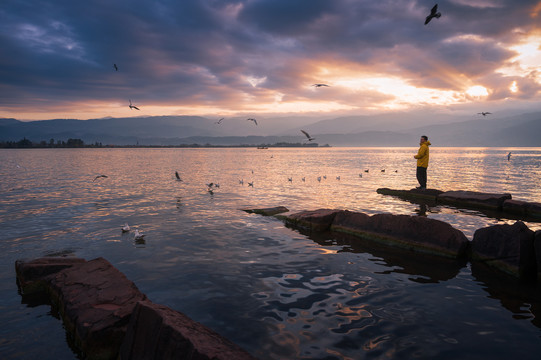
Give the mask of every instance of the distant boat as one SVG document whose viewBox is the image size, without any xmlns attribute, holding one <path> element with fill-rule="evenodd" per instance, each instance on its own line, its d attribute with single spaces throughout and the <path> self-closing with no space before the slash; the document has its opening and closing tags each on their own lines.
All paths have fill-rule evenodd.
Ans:
<svg viewBox="0 0 541 360">
<path fill-rule="evenodd" d="M 258 146 L 257 149 L 268 149 L 268 147 L 264 146 Z"/>
</svg>

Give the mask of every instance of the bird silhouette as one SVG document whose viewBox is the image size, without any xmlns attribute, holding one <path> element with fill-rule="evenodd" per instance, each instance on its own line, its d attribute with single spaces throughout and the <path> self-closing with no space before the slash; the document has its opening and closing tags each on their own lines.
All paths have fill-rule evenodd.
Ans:
<svg viewBox="0 0 541 360">
<path fill-rule="evenodd" d="M 98 175 L 92 180 L 94 181 L 98 179 L 99 178 L 108 178 L 108 176 L 106 175 Z"/>
<path fill-rule="evenodd" d="M 116 63 L 114 64 L 113 64 L 115 71 L 118 71 L 118 67 Z"/>
<path fill-rule="evenodd" d="M 482 115 L 485 116 L 491 114 L 490 112 L 479 112 L 481 113 L 477 113 Z"/>
<path fill-rule="evenodd" d="M 178 171 L 175 171 L 175 176 L 178 181 L 182 181 L 179 175 Z"/>
<path fill-rule="evenodd" d="M 131 100 L 129 100 L 129 108 L 132 109 L 140 110 L 139 108 L 133 105 L 132 104 Z"/>
<path fill-rule="evenodd" d="M 511 157 L 511 152 L 510 151 L 507 155 L 507 158 L 509 162 Z"/>
<path fill-rule="evenodd" d="M 258 125 L 257 120 L 254 118 L 248 118 L 247 121 L 252 121 L 256 124 L 254 125 Z"/>
<path fill-rule="evenodd" d="M 223 118 L 219 119 L 216 123 L 215 121 L 215 124 L 221 124 L 221 122 L 225 119 Z"/>
<path fill-rule="evenodd" d="M 441 13 L 439 12 L 437 12 L 438 7 L 437 3 L 431 10 L 430 14 L 426 17 L 425 22 L 424 24 L 427 25 L 432 19 L 433 18 L 439 18 L 441 17 Z"/>
<path fill-rule="evenodd" d="M 311 141 L 316 139 L 312 137 L 306 132 L 307 131 L 302 130 L 299 130 L 307 137 L 308 141 Z"/>
<path fill-rule="evenodd" d="M 315 83 L 317 84 L 313 84 L 312 86 L 317 88 L 322 87 L 330 87 L 329 85 L 321 83 Z"/>
</svg>

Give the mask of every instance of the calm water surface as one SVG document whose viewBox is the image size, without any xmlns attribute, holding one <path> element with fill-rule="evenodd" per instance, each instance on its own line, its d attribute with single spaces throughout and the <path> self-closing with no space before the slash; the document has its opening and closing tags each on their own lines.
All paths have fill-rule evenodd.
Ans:
<svg viewBox="0 0 541 360">
<path fill-rule="evenodd" d="M 52 316 L 50 306 L 23 304 L 16 287 L 14 265 L 16 259 L 62 254 L 87 258 L 104 257 L 128 276 L 153 302 L 165 304 L 214 329 L 261 359 L 480 359 L 537 358 L 541 350 L 541 297 L 538 288 L 491 276 L 475 265 L 420 258 L 375 247 L 352 245 L 346 238 L 312 238 L 285 227 L 279 220 L 243 212 L 240 208 L 284 205 L 292 211 L 337 208 L 368 213 L 419 214 L 448 222 L 471 238 L 479 227 L 516 222 L 499 216 L 450 207 L 424 206 L 375 193 L 379 187 L 406 189 L 416 187 L 414 148 L 221 149 L 74 149 L 0 150 L 0 253 L 2 301 L 0 305 L 0 357 L 6 359 L 76 359 L 66 341 L 61 321 Z M 429 171 L 429 188 L 509 193 L 517 200 L 541 202 L 541 148 L 440 148 L 432 146 Z M 134 243 L 132 234 L 121 234 L 120 227 L 126 222 L 146 234 L 145 243 Z M 219 183 L 211 196 L 204 184 Z M 539 222 L 525 222 L 533 230 L 541 229 Z M 178 171 L 183 181 L 175 181 L 174 172 Z M 99 173 L 109 176 L 92 181 Z M 506 155 L 510 150 L 513 154 L 509 162 Z"/>
</svg>

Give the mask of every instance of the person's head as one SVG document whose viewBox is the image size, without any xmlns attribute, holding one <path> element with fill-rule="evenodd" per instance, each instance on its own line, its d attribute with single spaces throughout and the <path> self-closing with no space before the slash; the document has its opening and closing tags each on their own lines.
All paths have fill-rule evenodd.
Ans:
<svg viewBox="0 0 541 360">
<path fill-rule="evenodd" d="M 424 143 L 424 142 L 428 141 L 428 137 L 426 135 L 422 135 L 420 139 L 420 143 Z"/>
</svg>

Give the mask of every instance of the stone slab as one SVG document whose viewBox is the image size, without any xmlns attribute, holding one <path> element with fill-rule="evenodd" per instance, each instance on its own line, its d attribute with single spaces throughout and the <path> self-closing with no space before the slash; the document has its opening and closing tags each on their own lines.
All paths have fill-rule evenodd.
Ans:
<svg viewBox="0 0 541 360">
<path fill-rule="evenodd" d="M 536 259 L 534 243 L 535 235 L 523 222 L 517 221 L 514 225 L 502 224 L 479 229 L 475 231 L 471 245 L 471 257 L 473 261 L 481 261 L 490 266 L 498 269 L 516 277 L 526 279 L 532 279 L 536 277 Z"/>
<path fill-rule="evenodd" d="M 241 210 L 249 213 L 253 213 L 265 216 L 273 216 L 279 214 L 284 213 L 289 211 L 290 210 L 283 206 L 276 206 L 278 207 L 264 208 L 249 208 L 241 209 Z"/>
<path fill-rule="evenodd" d="M 251 360 L 255 358 L 239 347 L 208 328 L 192 320 L 185 315 L 162 305 L 158 305 L 148 301 L 142 301 L 137 304 L 129 324 L 125 340 L 121 346 L 120 359 L 141 360 L 181 359 L 200 360 Z"/>
<path fill-rule="evenodd" d="M 495 210 L 501 210 L 503 206 L 503 202 L 512 198 L 510 194 L 504 194 L 486 193 L 470 191 L 447 191 L 437 196 L 437 201 L 448 204 L 470 207 Z"/>
</svg>

